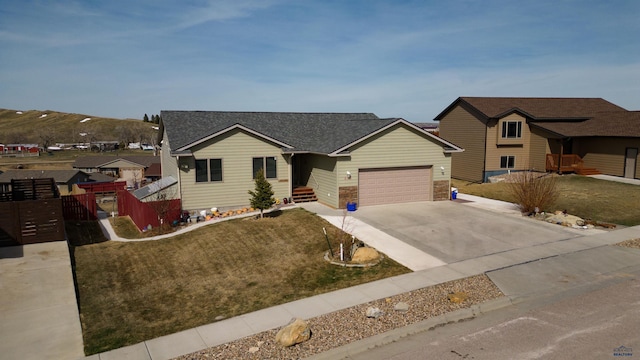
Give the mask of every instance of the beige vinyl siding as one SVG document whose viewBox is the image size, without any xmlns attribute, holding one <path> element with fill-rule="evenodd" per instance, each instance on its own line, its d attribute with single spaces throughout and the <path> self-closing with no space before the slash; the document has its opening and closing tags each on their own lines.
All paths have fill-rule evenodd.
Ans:
<svg viewBox="0 0 640 360">
<path fill-rule="evenodd" d="M 311 173 L 305 185 L 309 187 L 313 188 L 319 202 L 335 208 L 338 208 L 338 189 L 336 177 L 336 165 L 337 159 L 321 155 L 304 155 L 306 169 L 302 170 Z"/>
<path fill-rule="evenodd" d="M 162 177 L 172 176 L 177 180 L 179 180 L 178 175 L 178 168 L 177 159 L 171 156 L 171 152 L 169 140 L 165 131 L 163 135 L 162 141 L 161 152 L 161 165 Z"/>
<path fill-rule="evenodd" d="M 487 125 L 486 160 L 485 171 L 494 171 L 507 170 L 500 167 L 501 156 L 515 156 L 515 167 L 511 170 L 524 170 L 530 167 L 529 155 L 530 149 L 530 131 L 524 117 L 514 113 L 507 116 L 497 121 L 490 121 Z M 521 141 L 517 141 L 518 145 L 502 145 L 498 146 L 498 139 L 501 135 L 500 130 L 500 124 L 504 121 L 522 121 L 522 134 Z"/>
<path fill-rule="evenodd" d="M 460 106 L 456 106 L 439 122 L 440 136 L 446 140 L 465 149 L 464 152 L 452 154 L 451 161 L 451 177 L 469 181 L 478 182 L 483 180 L 485 148 L 485 139 L 486 127 L 484 123 Z M 434 171 L 435 176 L 439 171 Z"/>
<path fill-rule="evenodd" d="M 573 148 L 574 152 L 581 156 L 584 161 L 584 167 L 595 168 L 604 174 L 616 176 L 624 176 L 625 156 L 626 148 L 640 148 L 640 139 L 636 138 L 604 138 L 578 138 L 574 139 Z M 640 178 L 640 161 L 636 161 L 636 178 Z"/>
<path fill-rule="evenodd" d="M 546 154 L 551 153 L 550 151 L 549 140 L 543 136 L 540 130 L 534 129 L 530 129 L 531 131 L 529 159 L 530 166 L 530 170 L 546 172 Z"/>
<path fill-rule="evenodd" d="M 252 157 L 276 157 L 277 179 L 268 179 L 272 186 L 275 197 L 281 199 L 289 196 L 289 165 L 286 158 L 282 155 L 280 147 L 249 133 L 236 129 L 215 138 L 192 148 L 193 157 L 184 159 L 188 169 L 180 169 L 181 173 L 182 196 L 183 208 L 190 210 L 199 209 L 207 209 L 212 207 L 225 208 L 247 206 L 250 202 L 249 190 L 253 190 L 255 186 L 252 174 Z M 195 182 L 195 159 L 215 159 L 222 159 L 222 172 L 223 180 L 219 182 Z"/>
<path fill-rule="evenodd" d="M 429 166 L 433 167 L 432 180 L 450 180 L 451 156 L 444 153 L 442 145 L 431 138 L 403 124 L 399 124 L 366 140 L 350 149 L 350 161 L 338 161 L 338 187 L 358 186 L 358 169 L 411 167 L 416 166 Z M 350 179 L 347 175 L 348 170 L 352 174 Z M 431 188 L 428 194 L 432 194 Z M 443 167 L 443 172 L 439 169 Z"/>
</svg>

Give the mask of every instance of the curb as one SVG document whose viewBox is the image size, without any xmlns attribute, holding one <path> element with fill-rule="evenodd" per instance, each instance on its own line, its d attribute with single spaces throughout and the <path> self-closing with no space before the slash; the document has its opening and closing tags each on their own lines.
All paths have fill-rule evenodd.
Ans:
<svg viewBox="0 0 640 360">
<path fill-rule="evenodd" d="M 467 308 L 457 310 L 434 317 L 406 326 L 395 329 L 336 348 L 305 358 L 308 360 L 325 360 L 345 359 L 352 355 L 359 354 L 377 347 L 383 346 L 397 341 L 404 337 L 413 335 L 450 324 L 470 320 L 489 312 L 502 309 L 514 304 L 511 298 L 504 296 L 478 304 L 475 304 Z"/>
</svg>

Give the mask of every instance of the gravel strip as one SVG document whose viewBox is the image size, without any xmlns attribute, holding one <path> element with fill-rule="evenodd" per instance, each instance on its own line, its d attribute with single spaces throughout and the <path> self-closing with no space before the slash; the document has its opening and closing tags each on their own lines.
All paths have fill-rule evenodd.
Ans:
<svg viewBox="0 0 640 360">
<path fill-rule="evenodd" d="M 640 238 L 635 238 L 637 239 L 632 239 L 628 240 L 615 244 L 617 246 L 621 246 L 625 247 L 636 248 L 640 249 Z"/>
<path fill-rule="evenodd" d="M 207 359 L 301 359 L 391 330 L 419 322 L 449 312 L 503 296 L 500 290 L 484 274 L 448 282 L 359 305 L 310 319 L 305 319 L 311 328 L 312 337 L 306 342 L 286 348 L 281 346 L 275 342 L 275 336 L 279 329 L 274 329 L 260 333 L 235 341 L 176 358 L 180 360 Z M 383 311 L 383 315 L 377 318 L 367 318 L 365 314 L 368 307 L 376 307 Z M 448 295 L 460 292 L 467 294 L 467 299 L 460 303 L 454 303 L 449 300 Z M 406 312 L 394 310 L 395 305 L 401 302 L 408 304 L 410 308 Z M 284 327 L 291 319 L 282 319 Z"/>
</svg>

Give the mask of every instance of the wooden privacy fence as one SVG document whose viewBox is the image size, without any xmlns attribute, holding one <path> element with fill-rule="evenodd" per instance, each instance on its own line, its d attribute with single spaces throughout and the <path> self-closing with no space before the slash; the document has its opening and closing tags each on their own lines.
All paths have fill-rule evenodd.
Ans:
<svg viewBox="0 0 640 360">
<path fill-rule="evenodd" d="M 88 192 L 95 193 L 111 193 L 115 194 L 117 191 L 122 190 L 126 188 L 126 181 L 115 181 L 113 182 L 89 183 L 81 183 L 77 184 L 78 187 L 84 189 Z"/>
<path fill-rule="evenodd" d="M 66 220 L 85 221 L 98 220 L 97 212 L 96 197 L 94 193 L 86 193 L 84 194 L 62 196 L 62 203 L 64 219 Z"/>
<path fill-rule="evenodd" d="M 181 203 L 179 199 L 167 200 L 148 202 L 142 202 L 129 192 L 125 190 L 121 190 L 117 192 L 118 200 L 118 212 L 119 216 L 129 216 L 139 229 L 143 230 L 150 224 L 153 228 L 161 226 L 160 218 L 163 224 L 172 224 L 174 220 L 179 220 L 181 211 Z"/>
<path fill-rule="evenodd" d="M 6 246 L 19 245 L 65 240 L 62 202 L 53 179 L 27 179 L 23 180 L 12 180 L 12 187 L 11 196 L 7 196 L 3 199 L 11 201 L 0 202 L 0 245 Z"/>
</svg>

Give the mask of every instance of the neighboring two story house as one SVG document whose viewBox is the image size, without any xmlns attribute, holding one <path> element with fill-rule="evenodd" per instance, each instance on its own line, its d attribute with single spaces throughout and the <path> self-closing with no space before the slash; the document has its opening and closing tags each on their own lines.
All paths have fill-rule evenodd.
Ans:
<svg viewBox="0 0 640 360">
<path fill-rule="evenodd" d="M 600 98 L 513 98 L 491 97 L 459 97 L 434 119 L 440 123 L 439 128 L 441 137 L 466 149 L 463 153 L 452 154 L 452 177 L 473 182 L 487 182 L 489 177 L 513 171 L 529 170 L 542 171 L 573 172 L 584 174 L 600 173 L 631 178 L 640 178 L 640 162 L 637 157 L 640 146 L 640 112 L 627 110 Z"/>
<path fill-rule="evenodd" d="M 334 208 L 345 208 L 348 202 L 355 202 L 361 206 L 367 205 L 416 201 L 449 199 L 451 154 L 464 150 L 400 118 L 382 119 L 371 113 L 301 113 L 255 112 L 177 111 L 162 111 L 159 138 L 161 145 L 162 175 L 177 180 L 177 197 L 181 198 L 183 209 L 190 210 L 244 206 L 249 204 L 249 190 L 254 190 L 254 174 L 262 168 L 278 199 L 301 199 L 296 195 L 307 191 L 307 198 L 315 199 Z"/>
</svg>

